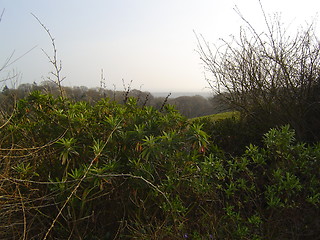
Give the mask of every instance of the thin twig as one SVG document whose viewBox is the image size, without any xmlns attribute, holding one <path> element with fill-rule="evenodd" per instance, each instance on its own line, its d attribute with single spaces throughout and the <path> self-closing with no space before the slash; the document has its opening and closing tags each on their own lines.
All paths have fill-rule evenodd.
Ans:
<svg viewBox="0 0 320 240">
<path fill-rule="evenodd" d="M 23 213 L 23 223 L 24 227 L 23 234 L 23 240 L 27 239 L 26 238 L 26 230 L 27 226 L 26 219 L 25 209 L 22 196 L 20 191 L 19 186 L 17 187 L 19 195 L 21 201 L 21 205 Z"/>
<path fill-rule="evenodd" d="M 5 63 L 0 69 L 0 71 L 1 71 L 6 68 L 20 60 L 22 58 L 33 50 L 39 46 L 37 45 L 33 47 L 26 52 L 21 55 L 12 61 L 10 63 L 10 61 L 12 58 L 15 52 L 14 50 L 8 59 L 7 59 Z"/>
<path fill-rule="evenodd" d="M 56 79 L 56 81 L 53 81 L 49 76 L 48 79 L 54 82 L 58 85 L 61 97 L 64 98 L 64 93 L 62 87 L 62 81 L 66 78 L 64 77 L 61 78 L 61 75 L 62 67 L 61 60 L 58 64 L 57 51 L 55 41 L 49 30 L 40 20 L 37 16 L 32 13 L 31 14 L 38 22 L 41 25 L 48 35 L 51 41 L 51 42 L 53 49 L 53 57 L 50 57 L 45 50 L 42 49 L 43 52 L 47 57 L 52 65 L 54 66 L 55 72 L 51 72 L 51 73 Z"/>
<path fill-rule="evenodd" d="M 121 122 L 122 121 L 121 119 L 111 132 L 108 137 L 104 145 L 91 161 L 90 164 L 86 170 L 86 171 L 83 176 L 70 194 L 61 208 L 56 217 L 53 221 L 51 225 L 47 231 L 43 240 L 46 240 L 50 232 L 53 228 L 59 217 L 62 213 L 63 210 L 66 206 L 72 197 L 80 186 L 84 179 L 86 178 L 89 171 L 92 166 L 97 160 L 100 156 L 102 153 L 102 152 L 111 138 L 112 135 L 115 131 Z"/>
<path fill-rule="evenodd" d="M 161 107 L 159 111 L 162 112 L 168 100 L 171 95 L 171 93 L 169 93 L 164 100 Z"/>
<path fill-rule="evenodd" d="M 4 14 L 5 10 L 5 7 L 2 11 L 1 15 L 0 16 L 0 23 L 2 20 L 2 18 Z"/>
<path fill-rule="evenodd" d="M 44 145 L 38 147 L 24 148 L 12 148 L 4 149 L 0 148 L 0 151 L 24 151 L 35 150 L 39 150 L 45 148 L 54 144 L 62 138 L 64 137 L 68 130 L 65 131 L 65 132 L 55 139 L 49 142 Z"/>
<path fill-rule="evenodd" d="M 171 203 L 164 192 L 163 192 L 155 185 L 151 182 L 141 176 L 138 176 L 130 174 L 107 174 L 103 175 L 95 174 L 90 174 L 90 175 L 98 177 L 127 177 L 137 179 L 139 179 L 143 181 L 149 185 L 154 189 L 160 193 L 166 200 L 171 207 Z"/>
<path fill-rule="evenodd" d="M 1 129 L 9 123 L 13 116 L 15 111 L 15 107 L 14 108 L 14 109 L 11 114 L 10 116 L 5 123 L 0 126 L 0 130 Z M 17 106 L 16 105 L 16 99 L 14 99 L 14 106 Z"/>
</svg>

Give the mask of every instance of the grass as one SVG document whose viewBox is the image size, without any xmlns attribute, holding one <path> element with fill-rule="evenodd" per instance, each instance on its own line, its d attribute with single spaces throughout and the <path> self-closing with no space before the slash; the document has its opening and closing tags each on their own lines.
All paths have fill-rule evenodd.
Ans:
<svg viewBox="0 0 320 240">
<path fill-rule="evenodd" d="M 193 118 L 189 120 L 192 122 L 196 120 L 202 120 L 206 119 L 211 121 L 213 122 L 224 119 L 229 118 L 238 118 L 240 117 L 240 113 L 237 111 L 229 111 L 231 112 L 226 112 L 215 114 L 199 117 Z"/>
</svg>

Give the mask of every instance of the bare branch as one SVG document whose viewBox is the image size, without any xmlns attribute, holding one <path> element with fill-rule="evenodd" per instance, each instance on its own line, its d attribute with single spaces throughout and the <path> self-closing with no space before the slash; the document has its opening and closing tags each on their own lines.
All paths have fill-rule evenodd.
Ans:
<svg viewBox="0 0 320 240">
<path fill-rule="evenodd" d="M 1 71 L 13 64 L 20 60 L 22 58 L 33 50 L 38 46 L 36 45 L 26 52 L 12 61 L 10 60 L 12 59 L 15 52 L 15 51 L 12 52 L 10 56 L 11 57 L 8 57 L 3 65 L 0 69 L 0 71 Z"/>
<path fill-rule="evenodd" d="M 57 52 L 55 41 L 49 30 L 40 20 L 37 16 L 32 13 L 31 14 L 38 22 L 46 32 L 50 38 L 53 49 L 53 56 L 51 57 L 46 51 L 42 49 L 43 53 L 45 54 L 49 61 L 53 66 L 54 67 L 54 71 L 50 72 L 54 77 L 55 78 L 54 80 L 49 77 L 48 76 L 48 80 L 55 82 L 59 88 L 60 93 L 61 97 L 64 97 L 64 92 L 62 86 L 62 81 L 67 77 L 61 77 L 62 65 L 61 61 L 58 61 Z"/>
<path fill-rule="evenodd" d="M 308 107 L 306 107 L 312 105 L 310 98 L 313 91 L 320 83 L 317 83 L 320 75 L 320 44 L 314 33 L 313 23 L 309 25 L 304 29 L 295 34 L 289 34 L 288 29 L 284 28 L 279 16 L 275 14 L 273 19 L 268 20 L 260 0 L 259 1 L 263 17 L 268 31 L 259 33 L 241 13 L 239 9 L 235 6 L 235 10 L 245 24 L 246 28 L 242 27 L 238 38 L 232 37 L 229 41 L 222 39 L 222 44 L 218 47 L 214 45 L 213 49 L 203 37 L 195 35 L 198 42 L 198 52 L 207 72 L 213 75 L 211 79 L 205 77 L 213 91 L 219 94 L 226 92 L 225 97 L 226 101 L 236 109 L 242 112 L 253 114 L 258 111 L 264 114 L 255 115 L 255 120 L 263 122 L 266 122 L 266 116 L 273 116 L 272 121 L 285 124 L 289 123 L 295 128 L 298 135 L 305 130 L 297 130 L 304 121 Z M 308 129 L 308 124 L 302 127 Z"/>
<path fill-rule="evenodd" d="M 2 20 L 2 18 L 4 14 L 5 10 L 5 8 L 4 8 L 1 13 L 0 18 L 0 23 Z"/>
</svg>

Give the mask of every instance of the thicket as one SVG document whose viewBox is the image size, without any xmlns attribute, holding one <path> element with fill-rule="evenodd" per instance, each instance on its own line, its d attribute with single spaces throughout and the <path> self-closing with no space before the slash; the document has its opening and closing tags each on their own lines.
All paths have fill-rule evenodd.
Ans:
<svg viewBox="0 0 320 240">
<path fill-rule="evenodd" d="M 272 127 L 289 124 L 295 129 L 298 139 L 309 142 L 319 142 L 320 110 L 320 44 L 315 31 L 314 23 L 294 30 L 286 27 L 277 14 L 274 18 L 269 18 L 264 11 L 261 4 L 262 16 L 265 21 L 265 31 L 258 32 L 252 24 L 237 10 L 240 17 L 246 25 L 241 28 L 239 36 L 234 37 L 230 40 L 223 39 L 221 45 L 211 45 L 205 41 L 203 37 L 198 37 L 199 46 L 198 51 L 207 71 L 211 74 L 208 78 L 208 82 L 214 92 L 222 97 L 226 103 L 241 113 L 241 118 L 246 124 L 246 128 L 253 128 L 260 135 Z"/>
<path fill-rule="evenodd" d="M 0 239 L 315 239 L 319 236 L 320 194 L 320 144 L 309 145 L 295 141 L 295 131 L 288 126 L 271 130 L 263 136 L 263 147 L 248 145 L 242 155 L 234 156 L 226 153 L 210 140 L 201 123 L 191 123 L 168 104 L 161 112 L 152 107 L 137 105 L 137 99 L 128 98 L 126 104 L 119 104 L 105 98 L 96 103 L 77 102 L 64 98 L 34 92 L 18 102 L 15 109 L 10 116 L 1 119 L 1 138 Z"/>
</svg>

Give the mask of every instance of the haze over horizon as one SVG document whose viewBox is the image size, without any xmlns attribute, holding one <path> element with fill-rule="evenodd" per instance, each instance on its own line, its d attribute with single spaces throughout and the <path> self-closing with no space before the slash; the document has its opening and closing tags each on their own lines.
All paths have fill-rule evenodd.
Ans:
<svg viewBox="0 0 320 240">
<path fill-rule="evenodd" d="M 59 58 L 62 62 L 62 76 L 66 77 L 62 84 L 66 86 L 76 86 L 99 87 L 100 83 L 101 69 L 103 69 L 107 88 L 123 90 L 123 82 L 128 85 L 132 79 L 132 88 L 153 92 L 199 92 L 208 91 L 208 85 L 205 80 L 203 67 L 196 51 L 197 47 L 197 40 L 194 33 L 202 34 L 209 43 L 217 43 L 220 38 L 228 39 L 230 35 L 239 35 L 239 28 L 245 24 L 234 10 L 235 5 L 241 12 L 258 31 L 266 29 L 258 0 L 227 0 L 223 1 L 207 0 L 165 0 L 161 1 L 141 0 L 97 0 L 93 1 L 75 0 L 62 1 L 12 0 L 0 0 L 0 12 L 4 11 L 0 24 L 1 43 L 0 48 L 0 66 L 14 53 L 12 61 L 30 50 L 26 55 L 0 72 L 0 80 L 19 72 L 18 83 L 39 83 L 47 78 L 53 69 L 41 48 L 52 56 L 52 47 L 48 35 L 31 14 L 35 14 L 50 31 L 55 40 Z M 315 0 L 295 1 L 261 0 L 267 14 L 281 13 L 282 21 L 289 26 L 290 30 L 296 30 L 297 26 L 304 25 L 306 21 L 310 23 L 320 10 L 320 2 Z M 6 84 L 10 85 L 10 81 L 1 84 Z"/>
</svg>

